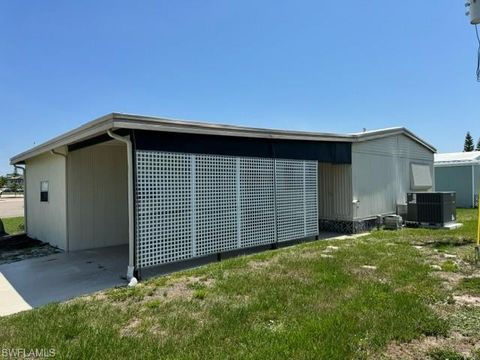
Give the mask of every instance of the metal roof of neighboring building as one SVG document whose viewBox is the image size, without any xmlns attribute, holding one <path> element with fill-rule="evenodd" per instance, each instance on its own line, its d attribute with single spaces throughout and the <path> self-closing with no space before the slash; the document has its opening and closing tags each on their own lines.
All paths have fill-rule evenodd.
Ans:
<svg viewBox="0 0 480 360">
<path fill-rule="evenodd" d="M 11 158 L 11 164 L 21 163 L 30 158 L 55 149 L 62 146 L 70 145 L 105 134 L 107 130 L 126 129 L 131 129 L 200 134 L 274 139 L 295 140 L 324 141 L 349 142 L 353 143 L 402 134 L 407 136 L 432 151 L 437 151 L 434 147 L 420 138 L 404 127 L 398 127 L 347 134 L 342 134 L 315 132 L 279 130 L 247 127 L 180 120 L 157 117 L 118 113 L 111 113 L 87 123 L 77 128 L 30 149 Z"/>
<path fill-rule="evenodd" d="M 452 166 L 471 165 L 480 164 L 480 151 L 475 151 L 471 152 L 462 152 L 448 153 L 434 154 L 434 162 L 435 166 Z"/>
</svg>

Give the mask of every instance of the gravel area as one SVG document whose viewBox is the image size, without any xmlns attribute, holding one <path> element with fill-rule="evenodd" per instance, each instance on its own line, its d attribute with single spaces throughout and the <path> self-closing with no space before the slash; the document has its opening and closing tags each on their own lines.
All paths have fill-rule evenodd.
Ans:
<svg viewBox="0 0 480 360">
<path fill-rule="evenodd" d="M 42 241 L 32 239 L 25 235 L 17 235 L 15 236 L 7 236 L 0 239 L 0 265 L 20 261 L 26 259 L 45 256 L 62 252 L 60 249 L 53 247 L 46 243 L 40 242 Z"/>
</svg>

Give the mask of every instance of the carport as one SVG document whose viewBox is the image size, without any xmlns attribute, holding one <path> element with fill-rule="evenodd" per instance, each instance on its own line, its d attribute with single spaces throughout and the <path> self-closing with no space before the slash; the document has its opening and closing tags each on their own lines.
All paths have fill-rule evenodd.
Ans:
<svg viewBox="0 0 480 360">
<path fill-rule="evenodd" d="M 145 268 L 247 248 L 318 236 L 317 181 L 317 161 L 344 163 L 350 162 L 350 144 L 347 137 L 339 142 L 325 135 L 257 129 L 189 122 L 122 114 L 109 114 L 12 158 L 12 165 L 25 164 L 26 190 L 26 229 L 29 236 L 49 243 L 70 252 L 128 244 L 128 278 Z"/>
</svg>

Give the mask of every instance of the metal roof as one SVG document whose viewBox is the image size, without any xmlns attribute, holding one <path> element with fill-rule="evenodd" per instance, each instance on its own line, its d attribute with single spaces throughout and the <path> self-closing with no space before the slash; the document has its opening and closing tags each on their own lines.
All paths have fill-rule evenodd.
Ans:
<svg viewBox="0 0 480 360">
<path fill-rule="evenodd" d="M 452 166 L 473 165 L 480 164 L 480 151 L 474 151 L 472 152 L 463 152 L 447 153 L 435 154 L 434 159 L 434 166 Z"/>
<path fill-rule="evenodd" d="M 228 136 L 293 140 L 325 141 L 348 142 L 352 143 L 366 141 L 401 134 L 405 135 L 432 151 L 437 151 L 434 147 L 420 138 L 404 127 L 398 127 L 348 134 L 343 134 L 297 131 L 278 130 L 209 123 L 139 115 L 120 113 L 111 113 L 89 122 L 77 128 L 10 158 L 11 165 L 21 163 L 30 158 L 62 146 L 71 145 L 104 134 L 109 130 L 122 129 L 135 129 L 170 132 Z"/>
</svg>

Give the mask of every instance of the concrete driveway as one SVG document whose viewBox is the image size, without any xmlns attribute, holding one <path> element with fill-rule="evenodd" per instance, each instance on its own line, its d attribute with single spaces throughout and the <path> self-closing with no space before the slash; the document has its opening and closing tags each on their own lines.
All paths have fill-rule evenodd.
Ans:
<svg viewBox="0 0 480 360">
<path fill-rule="evenodd" d="M 125 276 L 128 262 L 128 245 L 67 253 L 62 253 L 0 265 L 0 316 L 8 315 L 52 302 L 64 301 L 74 297 L 91 293 L 104 289 L 126 284 Z"/>
<path fill-rule="evenodd" d="M 0 197 L 0 218 L 4 218 L 24 216 L 24 201 L 23 197 Z"/>
</svg>

